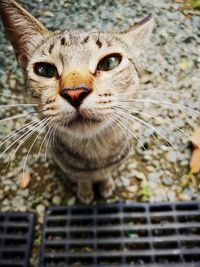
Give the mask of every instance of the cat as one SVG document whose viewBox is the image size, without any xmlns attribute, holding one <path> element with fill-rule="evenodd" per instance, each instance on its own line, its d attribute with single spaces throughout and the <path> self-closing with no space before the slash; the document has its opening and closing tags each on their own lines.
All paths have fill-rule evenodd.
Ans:
<svg viewBox="0 0 200 267">
<path fill-rule="evenodd" d="M 77 196 L 83 203 L 89 203 L 94 199 L 93 184 L 98 182 L 101 196 L 107 198 L 112 195 L 115 185 L 111 174 L 122 164 L 128 154 L 131 146 L 130 121 L 128 117 L 123 116 L 123 105 L 128 107 L 128 100 L 135 95 L 139 85 L 139 70 L 137 64 L 140 56 L 147 48 L 154 24 L 154 20 L 150 15 L 128 31 L 120 33 L 86 32 L 77 30 L 69 31 L 59 31 L 51 32 L 14 0 L 0 0 L 0 15 L 3 25 L 13 47 L 18 63 L 24 69 L 27 95 L 32 97 L 38 104 L 36 108 L 42 125 L 48 129 L 54 131 L 50 150 L 55 161 L 63 172 L 66 178 L 70 178 L 77 183 Z"/>
</svg>

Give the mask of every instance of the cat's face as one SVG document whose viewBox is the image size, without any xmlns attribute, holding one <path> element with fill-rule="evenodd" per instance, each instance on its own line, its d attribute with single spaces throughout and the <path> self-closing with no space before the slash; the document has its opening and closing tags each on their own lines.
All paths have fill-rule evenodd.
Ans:
<svg viewBox="0 0 200 267">
<path fill-rule="evenodd" d="M 132 92 L 133 97 L 139 83 L 139 79 L 138 72 L 135 61 L 139 54 L 152 29 L 152 19 L 148 19 L 139 26 L 129 32 L 120 34 L 72 31 L 60 32 L 51 33 L 42 25 L 12 0 L 4 0 L 0 5 L 0 14 L 6 30 L 9 34 L 11 42 L 13 46 L 19 63 L 25 69 L 27 90 L 39 103 L 38 110 L 42 118 L 50 118 L 49 121 L 59 126 L 58 128 L 66 132 L 79 138 L 92 137 L 110 126 L 117 118 L 115 114 L 115 107 L 122 96 L 125 97 L 127 93 Z M 130 94 L 127 94 L 127 98 L 130 98 Z"/>
<path fill-rule="evenodd" d="M 64 127 L 67 132 L 77 136 L 91 136 L 108 127 L 110 119 L 115 111 L 114 108 L 121 93 L 132 91 L 134 93 L 138 85 L 138 75 L 134 65 L 130 60 L 128 54 L 128 49 L 124 43 L 113 35 L 100 33 L 87 33 L 75 31 L 73 32 L 58 33 L 44 41 L 44 43 L 33 53 L 27 66 L 27 79 L 28 89 L 43 104 L 45 111 L 41 113 L 45 116 L 52 116 L 52 120 L 56 122 L 60 122 L 61 127 Z"/>
</svg>

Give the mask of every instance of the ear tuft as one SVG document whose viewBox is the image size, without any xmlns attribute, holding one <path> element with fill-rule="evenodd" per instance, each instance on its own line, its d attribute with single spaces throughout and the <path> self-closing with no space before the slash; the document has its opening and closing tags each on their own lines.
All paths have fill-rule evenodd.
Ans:
<svg viewBox="0 0 200 267">
<path fill-rule="evenodd" d="M 3 25 L 13 47 L 16 55 L 17 60 L 22 67 L 26 67 L 28 59 L 29 49 L 28 45 L 29 45 L 31 39 L 36 35 L 41 35 L 48 31 L 44 26 L 23 8 L 19 4 L 13 0 L 0 0 L 0 17 L 2 21 Z"/>
</svg>

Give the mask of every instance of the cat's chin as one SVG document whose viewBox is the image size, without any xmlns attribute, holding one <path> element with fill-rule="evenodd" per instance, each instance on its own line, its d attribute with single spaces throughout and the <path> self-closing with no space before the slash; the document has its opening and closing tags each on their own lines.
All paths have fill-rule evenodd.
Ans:
<svg viewBox="0 0 200 267">
<path fill-rule="evenodd" d="M 71 122 L 67 125 L 63 127 L 62 125 L 62 132 L 63 130 L 66 134 L 79 139 L 85 139 L 92 138 L 102 132 L 106 127 L 105 123 L 101 121 L 94 121 L 96 120 L 91 121 L 87 120 L 89 121 L 75 121 Z"/>
<path fill-rule="evenodd" d="M 88 125 L 98 124 L 102 122 L 102 120 L 98 118 L 94 117 L 88 117 L 78 114 L 77 113 L 76 117 L 75 117 L 69 122 L 68 122 L 67 126 L 69 127 L 73 127 L 78 125 L 79 126 L 84 126 L 84 125 L 88 127 Z"/>
</svg>

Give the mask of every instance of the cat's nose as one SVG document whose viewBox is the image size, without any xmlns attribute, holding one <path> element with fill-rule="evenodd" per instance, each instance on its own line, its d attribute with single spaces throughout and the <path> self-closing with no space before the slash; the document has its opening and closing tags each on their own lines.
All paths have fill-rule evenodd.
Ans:
<svg viewBox="0 0 200 267">
<path fill-rule="evenodd" d="M 84 87 L 80 87 L 72 89 L 70 88 L 65 88 L 61 91 L 60 95 L 65 99 L 73 106 L 76 108 L 78 108 L 82 103 L 85 98 L 90 94 L 92 90 L 88 88 Z"/>
</svg>

